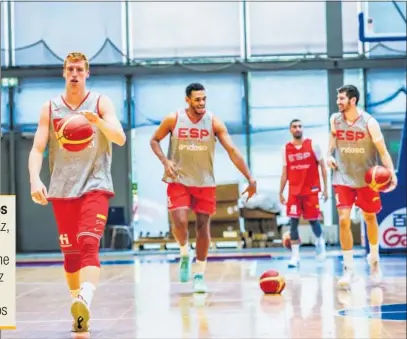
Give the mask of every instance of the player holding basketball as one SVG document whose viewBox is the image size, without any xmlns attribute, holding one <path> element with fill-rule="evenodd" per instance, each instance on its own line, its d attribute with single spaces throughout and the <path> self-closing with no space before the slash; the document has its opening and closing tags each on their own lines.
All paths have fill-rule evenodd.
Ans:
<svg viewBox="0 0 407 339">
<path fill-rule="evenodd" d="M 86 56 L 81 53 L 70 53 L 64 61 L 63 74 L 66 83 L 64 94 L 49 101 L 43 105 L 29 160 L 29 169 L 32 199 L 36 203 L 45 205 L 51 200 L 58 229 L 61 250 L 64 256 L 65 277 L 72 296 L 71 312 L 74 319 L 73 333 L 89 332 L 90 307 L 94 292 L 99 281 L 100 272 L 99 245 L 107 218 L 109 198 L 114 196 L 111 172 L 112 152 L 112 142 L 121 145 L 125 144 L 126 138 L 111 101 L 108 97 L 86 90 L 86 81 L 89 76 L 89 64 Z M 60 147 L 56 134 L 56 126 L 61 119 L 72 114 L 83 114 L 94 128 L 94 142 L 84 150 L 77 152 L 70 152 Z M 49 158 L 51 178 L 48 192 L 40 177 L 44 151 L 49 144 Z"/>
<path fill-rule="evenodd" d="M 316 239 L 315 243 L 317 255 L 319 259 L 323 259 L 325 255 L 325 244 L 319 219 L 320 216 L 319 199 L 318 195 L 321 190 L 319 168 L 321 168 L 324 186 L 323 191 L 323 197 L 325 202 L 327 199 L 327 173 L 321 151 L 320 147 L 308 138 L 303 138 L 303 131 L 302 122 L 298 119 L 293 119 L 290 123 L 290 131 L 293 137 L 292 141 L 288 142 L 283 148 L 283 169 L 280 184 L 280 202 L 287 206 L 287 214 L 290 218 L 290 235 L 291 241 L 292 257 L 288 265 L 290 267 L 297 267 L 300 259 L 299 250 L 299 234 L 298 230 L 299 220 L 302 214 L 304 219 L 309 221 Z M 286 201 L 283 194 L 287 181 L 289 182 L 289 188 L 288 201 Z"/>
<path fill-rule="evenodd" d="M 204 86 L 195 82 L 186 88 L 186 100 L 188 108 L 169 115 L 164 119 L 152 137 L 151 142 L 151 148 L 164 166 L 165 172 L 163 180 L 167 183 L 168 206 L 172 220 L 172 231 L 180 247 L 181 256 L 180 263 L 180 282 L 189 282 L 191 265 L 188 242 L 188 212 L 190 208 L 196 213 L 196 257 L 197 269 L 194 276 L 194 290 L 199 293 L 205 293 L 207 289 L 203 278 L 210 241 L 210 217 L 215 213 L 216 205 L 215 192 L 216 188 L 213 165 L 216 137 L 228 153 L 233 163 L 249 182 L 249 186 L 243 193 L 248 193 L 248 199 L 256 193 L 256 182 L 252 177 L 240 153 L 233 143 L 223 122 L 210 112 L 206 111 L 206 95 Z M 168 159 L 164 154 L 159 143 L 169 134 L 171 134 Z"/>
<path fill-rule="evenodd" d="M 340 241 L 343 253 L 344 267 L 344 273 L 337 283 L 341 287 L 346 287 L 354 280 L 353 239 L 350 227 L 351 223 L 350 218 L 351 209 L 355 203 L 362 211 L 367 227 L 367 233 L 370 246 L 370 252 L 367 258 L 371 269 L 371 280 L 376 283 L 380 282 L 381 272 L 379 264 L 378 235 L 379 230 L 376 215 L 382 208 L 379 193 L 367 186 L 364 178 L 367 171 L 372 167 L 378 164 L 377 153 L 379 153 L 382 163 L 392 174 L 391 184 L 387 191 L 393 190 L 397 186 L 397 181 L 392 160 L 385 143 L 379 123 L 369 114 L 358 109 L 359 93 L 358 89 L 352 85 L 347 85 L 337 89 L 337 104 L 340 111 L 331 115 L 330 122 L 331 132 L 330 136 L 327 163 L 333 170 L 333 181 L 339 218 L 340 230 Z"/>
</svg>

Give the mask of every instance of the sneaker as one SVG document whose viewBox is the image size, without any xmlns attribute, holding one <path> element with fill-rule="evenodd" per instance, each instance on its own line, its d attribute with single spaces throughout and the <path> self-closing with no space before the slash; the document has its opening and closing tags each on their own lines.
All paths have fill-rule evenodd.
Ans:
<svg viewBox="0 0 407 339">
<path fill-rule="evenodd" d="M 189 256 L 181 256 L 180 261 L 180 269 L 179 267 L 180 281 L 183 283 L 187 282 L 190 280 L 191 270 L 191 261 Z"/>
<path fill-rule="evenodd" d="M 355 280 L 355 275 L 352 269 L 348 268 L 345 265 L 344 268 L 344 272 L 342 276 L 338 281 L 337 283 L 338 287 L 343 288 L 348 288 Z"/>
<path fill-rule="evenodd" d="M 72 324 L 71 337 L 74 339 L 86 339 L 90 338 L 90 333 L 89 331 L 85 332 L 79 332 L 75 330 L 75 326 L 74 323 Z"/>
<path fill-rule="evenodd" d="M 299 259 L 300 258 L 292 257 L 288 264 L 288 267 L 291 268 L 295 268 L 299 266 Z"/>
<path fill-rule="evenodd" d="M 73 319 L 73 326 L 72 333 L 88 333 L 89 331 L 89 327 L 88 322 L 89 324 L 90 314 L 89 309 L 86 303 L 82 298 L 80 295 L 79 297 L 74 299 L 71 306 L 71 312 Z"/>
<path fill-rule="evenodd" d="M 316 256 L 318 260 L 324 260 L 326 256 L 326 248 L 325 241 L 322 237 L 321 239 L 317 239 L 315 243 L 316 252 Z"/>
<path fill-rule="evenodd" d="M 202 274 L 196 274 L 194 277 L 194 281 L 193 285 L 195 293 L 206 293 L 207 291 L 207 287 L 204 281 L 204 278 Z"/>
<path fill-rule="evenodd" d="M 372 257 L 370 254 L 367 256 L 367 260 L 369 264 L 370 268 L 370 277 L 371 281 L 375 284 L 380 284 L 382 279 L 382 274 L 380 266 L 379 261 L 378 259 L 372 259 Z"/>
</svg>

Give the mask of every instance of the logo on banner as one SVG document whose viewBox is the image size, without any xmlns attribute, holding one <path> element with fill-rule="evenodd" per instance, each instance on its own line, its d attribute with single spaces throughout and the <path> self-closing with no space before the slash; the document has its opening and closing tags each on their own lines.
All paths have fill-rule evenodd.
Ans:
<svg viewBox="0 0 407 339">
<path fill-rule="evenodd" d="M 390 249 L 407 248 L 406 218 L 406 208 L 402 208 L 394 211 L 390 214 L 381 222 L 380 227 L 380 247 L 384 249 Z"/>
</svg>

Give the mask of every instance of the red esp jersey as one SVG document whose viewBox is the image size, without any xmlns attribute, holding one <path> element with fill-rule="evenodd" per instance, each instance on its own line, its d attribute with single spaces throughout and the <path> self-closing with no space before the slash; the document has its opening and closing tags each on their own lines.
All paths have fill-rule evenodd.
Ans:
<svg viewBox="0 0 407 339">
<path fill-rule="evenodd" d="M 319 192 L 321 189 L 319 172 L 318 167 L 318 161 L 312 147 L 312 141 L 309 139 L 305 139 L 300 149 L 298 149 L 290 142 L 286 144 L 285 151 L 287 170 L 287 178 L 289 182 L 289 195 L 299 196 L 300 195 L 308 195 Z"/>
</svg>

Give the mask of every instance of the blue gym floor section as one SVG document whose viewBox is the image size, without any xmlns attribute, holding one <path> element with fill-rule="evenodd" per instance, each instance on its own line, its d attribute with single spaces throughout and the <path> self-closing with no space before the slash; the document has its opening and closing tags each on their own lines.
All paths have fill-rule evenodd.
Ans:
<svg viewBox="0 0 407 339">
<path fill-rule="evenodd" d="M 407 303 L 401 303 L 399 304 L 386 304 L 379 306 L 374 306 L 352 309 L 345 310 L 341 310 L 337 313 L 341 316 L 347 316 L 365 318 L 380 319 L 384 320 L 401 321 L 407 321 Z"/>
</svg>

